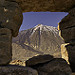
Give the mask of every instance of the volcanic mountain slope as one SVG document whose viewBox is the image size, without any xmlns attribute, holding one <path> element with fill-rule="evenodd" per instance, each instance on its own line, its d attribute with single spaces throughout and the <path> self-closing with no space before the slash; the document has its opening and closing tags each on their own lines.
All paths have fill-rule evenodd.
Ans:
<svg viewBox="0 0 75 75">
<path fill-rule="evenodd" d="M 13 40 L 13 45 L 12 43 L 13 49 L 13 59 L 15 59 L 24 60 L 22 61 L 29 59 L 31 57 L 35 56 L 36 55 L 49 54 L 54 56 L 55 57 L 61 57 L 60 46 L 63 42 L 64 43 L 62 39 L 59 37 L 57 28 L 56 27 L 48 26 L 40 24 L 30 29 L 19 32 L 18 36 L 14 38 L 13 38 L 12 42 Z"/>
</svg>

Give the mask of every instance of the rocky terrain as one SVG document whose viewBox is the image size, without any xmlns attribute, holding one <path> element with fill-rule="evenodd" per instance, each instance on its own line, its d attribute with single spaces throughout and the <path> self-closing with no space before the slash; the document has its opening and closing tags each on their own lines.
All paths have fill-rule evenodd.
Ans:
<svg viewBox="0 0 75 75">
<path fill-rule="evenodd" d="M 74 7 L 75 3 L 75 0 L 4 0 L 7 1 L 14 2 L 18 3 L 21 8 L 23 12 L 28 12 L 32 11 L 36 12 L 45 11 L 60 12 L 61 11 L 62 12 L 66 12 L 70 10 L 70 9 Z"/>
<path fill-rule="evenodd" d="M 75 72 L 75 59 L 74 61 L 75 57 L 75 32 L 74 34 L 75 30 L 75 0 L 0 0 L 0 75 L 32 75 L 30 74 L 35 75 L 51 75 L 49 74 L 54 75 L 71 75 L 72 73 L 73 72 Z M 61 45 L 62 55 L 64 59 L 56 58 L 51 58 L 49 62 L 48 58 L 46 61 L 47 55 L 46 58 L 43 60 L 42 59 L 46 56 L 40 56 L 34 57 L 30 59 L 26 62 L 26 66 L 31 65 L 29 64 L 27 65 L 28 62 L 32 62 L 32 59 L 33 61 L 35 60 L 36 62 L 35 66 L 34 64 L 29 67 L 29 68 L 27 67 L 17 66 L 13 66 L 9 65 L 10 60 L 11 62 L 12 54 L 12 48 L 11 44 L 12 44 L 11 40 L 12 36 L 17 36 L 18 31 L 20 26 L 22 22 L 22 13 L 25 12 L 29 12 L 31 11 L 51 11 L 58 12 L 56 11 L 63 12 L 68 12 L 69 14 L 65 17 L 63 18 L 59 24 L 60 35 L 63 39 L 65 42 L 66 43 Z M 38 57 L 41 58 L 41 61 L 38 61 Z M 70 64 L 70 68 L 69 66 L 66 61 L 68 61 Z M 39 64 L 43 61 L 43 63 L 41 65 Z M 18 45 L 13 44 L 16 46 L 16 49 Z M 17 62 L 22 62 L 18 60 Z M 36 70 L 32 69 L 33 68 L 37 69 Z M 27 46 L 29 44 L 25 45 Z M 26 47 L 28 48 L 30 46 Z M 37 58 L 37 59 L 33 59 L 35 58 Z M 17 53 L 16 50 L 15 52 Z M 67 53 L 67 57 L 66 55 Z M 31 66 L 32 68 L 30 68 Z M 73 73 L 73 75 L 75 74 Z"/>
<path fill-rule="evenodd" d="M 34 56 L 39 55 L 49 54 L 55 56 L 53 57 L 57 57 L 60 58 L 61 56 L 61 51 L 60 47 L 62 43 L 64 43 L 62 39 L 59 37 L 57 28 L 50 26 L 48 26 L 40 24 L 30 29 L 19 32 L 18 36 L 14 38 L 13 38 L 12 42 L 13 40 L 12 46 L 13 58 L 12 56 L 13 60 L 17 60 L 15 59 L 20 60 L 22 60 L 23 61 L 28 59 Z"/>
<path fill-rule="evenodd" d="M 64 59 L 60 58 L 54 58 L 53 56 L 49 55 L 37 55 L 39 56 L 35 56 L 31 58 L 25 62 L 26 64 L 26 66 L 18 66 L 18 64 L 16 65 L 10 65 L 4 66 L 0 66 L 0 75 L 71 75 L 72 73 L 72 71 L 70 67 Z"/>
<path fill-rule="evenodd" d="M 71 69 L 65 60 L 61 58 L 54 58 L 53 56 L 49 55 L 38 55 L 40 56 L 35 56 L 26 61 L 26 66 L 29 67 L 30 67 L 37 70 L 38 71 L 38 75 L 71 75 L 72 72 Z"/>
</svg>

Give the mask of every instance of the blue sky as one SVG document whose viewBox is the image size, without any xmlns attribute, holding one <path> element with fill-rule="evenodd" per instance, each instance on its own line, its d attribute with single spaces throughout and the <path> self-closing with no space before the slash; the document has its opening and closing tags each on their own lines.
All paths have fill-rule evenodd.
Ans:
<svg viewBox="0 0 75 75">
<path fill-rule="evenodd" d="M 57 27 L 58 23 L 60 22 L 62 18 L 64 18 L 65 15 L 66 17 L 67 13 L 65 12 L 25 12 L 27 13 L 23 13 L 23 22 L 21 26 L 19 31 L 25 30 L 33 27 L 39 24 L 41 24 L 51 26 Z"/>
</svg>

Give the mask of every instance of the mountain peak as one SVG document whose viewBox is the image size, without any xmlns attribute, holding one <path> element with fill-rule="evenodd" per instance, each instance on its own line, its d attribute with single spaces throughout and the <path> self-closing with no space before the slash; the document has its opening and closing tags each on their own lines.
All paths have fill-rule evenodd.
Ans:
<svg viewBox="0 0 75 75">
<path fill-rule="evenodd" d="M 44 25 L 43 24 L 39 24 L 35 26 L 36 29 L 44 27 Z"/>
<path fill-rule="evenodd" d="M 14 49 L 13 47 L 14 51 L 13 52 L 19 51 L 16 53 L 18 54 L 13 55 L 13 59 L 15 59 L 15 57 L 18 57 L 18 59 L 24 60 L 24 61 L 28 59 L 29 57 L 33 57 L 35 55 L 49 54 L 55 57 L 61 57 L 61 51 L 60 46 L 63 42 L 63 40 L 59 37 L 57 28 L 52 26 L 49 26 L 40 24 L 35 27 L 24 31 L 25 32 L 20 32 L 17 37 L 16 36 L 14 40 L 13 38 L 13 42 L 19 45 L 15 45 L 14 43 Z M 20 56 L 22 57 L 19 57 Z"/>
<path fill-rule="evenodd" d="M 31 35 L 32 36 L 39 28 L 40 34 L 40 36 L 43 31 L 47 32 L 50 31 L 55 34 L 58 34 L 58 31 L 56 27 L 44 25 L 43 24 L 39 24 L 35 26 Z"/>
<path fill-rule="evenodd" d="M 38 30 L 36 29 L 40 28 L 40 32 L 41 31 L 44 25 L 43 24 L 39 24 L 35 26 L 34 30 Z"/>
<path fill-rule="evenodd" d="M 45 26 L 43 24 L 39 24 L 34 27 L 39 26 L 40 27 L 41 26 Z"/>
</svg>

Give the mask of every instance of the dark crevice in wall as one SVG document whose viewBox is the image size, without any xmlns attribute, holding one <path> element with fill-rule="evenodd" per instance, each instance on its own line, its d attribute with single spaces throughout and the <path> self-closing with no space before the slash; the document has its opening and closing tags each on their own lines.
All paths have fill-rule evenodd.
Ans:
<svg viewBox="0 0 75 75">
<path fill-rule="evenodd" d="M 15 1 L 11 0 L 13 1 L 9 0 L 4 0 L 6 1 L 13 2 L 17 3 L 16 0 Z"/>
<path fill-rule="evenodd" d="M 75 26 L 71 26 L 64 29 L 74 28 Z"/>
</svg>

